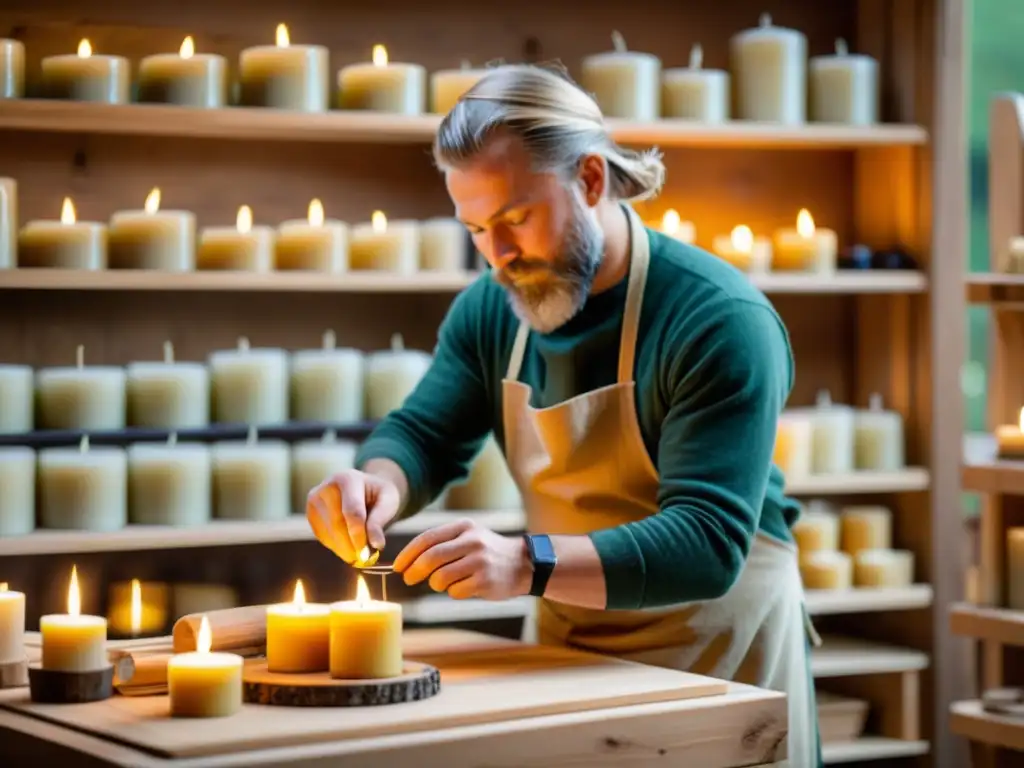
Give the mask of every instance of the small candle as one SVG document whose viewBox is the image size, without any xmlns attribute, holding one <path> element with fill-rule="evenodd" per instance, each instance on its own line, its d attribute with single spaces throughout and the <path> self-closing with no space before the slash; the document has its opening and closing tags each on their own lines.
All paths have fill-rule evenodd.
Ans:
<svg viewBox="0 0 1024 768">
<path fill-rule="evenodd" d="M 0 270 L 14 268 L 17 264 L 18 212 L 18 206 L 17 183 L 15 179 L 0 177 Z"/>
<path fill-rule="evenodd" d="M 326 47 L 311 45 L 291 45 L 288 28 L 283 23 L 276 27 L 275 45 L 251 47 L 241 52 L 239 62 L 240 106 L 265 107 L 306 112 L 322 112 L 328 110 L 329 55 Z"/>
<path fill-rule="evenodd" d="M 809 98 L 811 121 L 859 125 L 870 125 L 878 122 L 879 86 L 879 70 L 877 61 L 866 55 L 850 54 L 845 40 L 837 39 L 835 45 L 835 54 L 811 58 L 809 66 Z"/>
<path fill-rule="evenodd" d="M 19 446 L 0 447 L 0 537 L 24 535 L 33 531 L 35 527 L 36 461 L 36 452 L 31 448 Z"/>
<path fill-rule="evenodd" d="M 250 348 L 248 339 L 241 336 L 236 349 L 216 351 L 209 356 L 214 421 L 225 423 L 239 423 L 260 425 L 285 423 L 288 419 L 289 390 L 288 354 L 283 350 L 274 348 L 256 349 Z"/>
<path fill-rule="evenodd" d="M 1024 272 L 1024 237 L 1018 236 L 1014 236 L 1008 241 L 1007 248 L 1006 262 L 1005 272 L 1019 274 Z"/>
<path fill-rule="evenodd" d="M 411 220 L 389 221 L 383 212 L 375 211 L 372 215 L 370 223 L 357 224 L 353 229 L 350 258 L 351 268 L 355 270 L 379 270 L 409 275 L 416 272 L 419 264 L 420 236 L 419 222 Z"/>
<path fill-rule="evenodd" d="M 730 115 L 730 79 L 727 71 L 703 69 L 703 53 L 701 45 L 695 45 L 691 50 L 689 66 L 685 68 L 674 68 L 665 70 L 661 79 L 661 108 L 663 117 L 693 120 L 709 123 L 721 123 L 727 121 Z"/>
<path fill-rule="evenodd" d="M 463 272 L 468 268 L 469 239 L 466 229 L 457 219 L 447 217 L 429 219 L 421 223 L 420 230 L 419 269 L 423 271 L 454 272 Z"/>
<path fill-rule="evenodd" d="M 165 444 L 137 443 L 130 445 L 127 450 L 129 515 L 131 523 L 147 525 L 184 526 L 202 525 L 212 518 L 212 462 L 210 447 L 201 443 L 179 444 L 175 433 L 171 433 Z"/>
<path fill-rule="evenodd" d="M 781 229 L 776 234 L 771 269 L 779 271 L 806 271 L 818 273 L 834 272 L 836 268 L 838 245 L 837 235 L 834 230 L 816 227 L 814 220 L 809 211 L 801 209 L 798 214 L 795 229 Z"/>
<path fill-rule="evenodd" d="M 450 486 L 447 494 L 446 507 L 455 510 L 506 510 L 521 509 L 522 499 L 515 481 L 512 476 L 504 456 L 495 439 L 491 436 L 486 439 L 480 452 L 471 465 L 469 475 L 464 482 Z"/>
<path fill-rule="evenodd" d="M 904 428 L 902 415 L 896 411 L 884 410 L 881 395 L 873 394 L 870 398 L 868 409 L 855 412 L 855 466 L 857 470 L 896 471 L 905 467 L 904 448 Z"/>
<path fill-rule="evenodd" d="M 581 87 L 593 96 L 605 117 L 652 121 L 660 117 L 660 85 L 661 61 L 652 54 L 628 51 L 623 36 L 617 31 L 612 34 L 614 51 L 585 57 L 581 64 Z"/>
<path fill-rule="evenodd" d="M 388 413 L 400 407 L 428 370 L 432 362 L 432 356 L 425 352 L 417 350 L 405 350 L 402 335 L 396 334 L 392 336 L 390 349 L 371 353 L 367 358 L 366 393 L 366 411 L 369 419 L 383 419 Z"/>
<path fill-rule="evenodd" d="M 172 717 L 208 718 L 230 716 L 240 711 L 243 703 L 242 687 L 243 658 L 236 654 L 209 651 L 212 646 L 212 634 L 208 620 L 204 614 L 197 637 L 197 651 L 177 654 L 169 659 L 167 668 L 170 711 Z"/>
<path fill-rule="evenodd" d="M 402 609 L 399 603 L 372 600 L 363 577 L 360 573 L 357 578 L 357 594 L 354 600 L 333 603 L 330 607 L 330 675 L 336 679 L 375 679 L 401 676 L 403 668 L 401 640 L 402 630 Z"/>
<path fill-rule="evenodd" d="M 775 445 L 773 455 L 773 461 L 780 469 L 788 481 L 805 478 L 812 473 L 813 421 L 804 415 L 784 412 L 778 420 Z"/>
<path fill-rule="evenodd" d="M 807 41 L 805 35 L 798 31 L 773 26 L 770 15 L 762 14 L 759 27 L 740 32 L 730 41 L 731 71 L 735 80 L 733 112 L 738 119 L 800 125 L 806 118 L 806 83 Z"/>
<path fill-rule="evenodd" d="M 319 199 L 314 199 L 309 203 L 307 220 L 287 220 L 279 226 L 275 249 L 275 270 L 299 270 L 338 273 L 348 271 L 348 244 L 349 234 L 347 224 L 337 220 L 325 220 L 323 205 Z"/>
<path fill-rule="evenodd" d="M 839 545 L 840 537 L 839 516 L 831 509 L 826 506 L 817 506 L 802 512 L 799 518 L 792 528 L 792 533 L 796 542 L 801 560 L 812 552 L 827 551 L 836 551 Z"/>
<path fill-rule="evenodd" d="M 26 659 L 24 631 L 25 633 L 25 594 L 21 592 L 10 590 L 7 582 L 0 582 L 0 665 L 22 662 Z"/>
<path fill-rule="evenodd" d="M 893 589 L 910 587 L 914 582 L 914 552 L 907 550 L 873 549 L 860 551 L 854 558 L 854 584 L 860 588 Z"/>
<path fill-rule="evenodd" d="M 238 209 L 235 227 L 216 227 L 204 228 L 201 233 L 195 268 L 201 270 L 214 270 L 267 272 L 273 268 L 276 231 L 267 225 L 253 225 L 253 215 L 250 206 L 244 205 Z"/>
<path fill-rule="evenodd" d="M 41 638 L 41 665 L 43 669 L 62 672 L 84 672 L 101 670 L 109 666 L 106 649 L 107 623 L 104 617 L 81 614 L 81 600 L 76 567 L 72 567 L 67 599 L 67 614 L 54 614 L 42 616 L 39 623 Z"/>
<path fill-rule="evenodd" d="M 488 69 L 473 69 L 468 61 L 463 61 L 459 69 L 440 70 L 433 73 L 430 78 L 431 102 L 431 112 L 437 114 L 446 114 L 452 109 L 462 96 L 474 86 L 488 73 Z"/>
<path fill-rule="evenodd" d="M 1013 527 L 1006 530 L 1007 594 L 1007 607 L 1016 611 L 1024 611 L 1024 527 Z"/>
<path fill-rule="evenodd" d="M 1024 407 L 1019 414 L 1019 420 L 1017 425 L 1001 425 L 996 427 L 995 434 L 997 444 L 998 454 L 1001 458 L 1019 459 L 1024 458 Z"/>
<path fill-rule="evenodd" d="M 43 58 L 41 64 L 41 89 L 47 98 L 120 104 L 129 102 L 130 87 L 130 63 L 125 57 L 106 55 L 95 55 L 88 39 L 82 39 L 75 54 L 58 55 Z"/>
<path fill-rule="evenodd" d="M 60 429 L 94 431 L 109 431 L 123 429 L 125 425 L 126 399 L 126 374 L 124 368 L 113 366 L 84 366 L 84 346 L 79 345 L 76 350 L 76 363 L 74 367 L 57 367 L 38 370 L 36 377 L 36 397 L 38 406 L 39 426 L 43 429 Z"/>
<path fill-rule="evenodd" d="M 112 635 L 136 637 L 155 634 L 165 631 L 168 618 L 168 588 L 164 583 L 144 582 L 133 578 L 130 582 L 119 582 L 111 584 L 108 593 L 108 627 Z"/>
<path fill-rule="evenodd" d="M 315 487 L 334 474 L 354 467 L 357 449 L 357 445 L 354 441 L 338 440 L 333 430 L 327 430 L 321 440 L 300 442 L 292 448 L 292 510 L 298 514 L 305 511 L 308 494 Z"/>
<path fill-rule="evenodd" d="M 153 188 L 145 200 L 143 211 L 119 211 L 111 217 L 108 236 L 108 267 L 114 269 L 157 270 L 171 272 L 187 272 L 195 269 L 195 215 L 191 212 L 176 210 L 160 211 L 161 193 L 159 188 Z"/>
<path fill-rule="evenodd" d="M 267 606 L 266 649 L 268 671 L 272 673 L 315 673 L 328 671 L 330 656 L 330 606 L 323 604 L 307 603 L 302 581 L 296 581 L 293 602 Z"/>
<path fill-rule="evenodd" d="M 874 505 L 844 507 L 840 516 L 840 537 L 842 550 L 853 556 L 864 550 L 889 549 L 892 545 L 892 512 L 888 508 Z"/>
<path fill-rule="evenodd" d="M 674 209 L 668 209 L 663 215 L 660 227 L 661 232 L 681 242 L 692 245 L 696 240 L 696 231 L 694 223 L 690 221 L 682 221 L 678 212 Z"/>
<path fill-rule="evenodd" d="M 814 423 L 812 468 L 815 474 L 842 474 L 854 471 L 854 410 L 848 406 L 833 404 L 829 392 L 823 390 L 818 393 L 816 406 L 812 411 L 812 418 Z"/>
<path fill-rule="evenodd" d="M 183 41 L 177 54 L 169 53 L 146 56 L 139 64 L 137 101 L 141 103 L 158 103 L 203 108 L 217 108 L 225 106 L 227 87 L 227 66 L 224 57 L 213 54 L 196 54 L 193 37 L 187 36 Z"/>
<path fill-rule="evenodd" d="M 426 90 L 426 71 L 421 65 L 406 63 L 389 63 L 387 51 L 383 45 L 374 45 L 372 52 L 372 64 L 360 63 L 343 67 L 338 73 L 339 105 L 342 110 L 365 110 L 408 115 L 422 114 L 425 108 Z"/>
<path fill-rule="evenodd" d="M 212 458 L 214 509 L 215 516 L 221 519 L 266 521 L 286 519 L 290 514 L 290 451 L 287 444 L 278 440 L 259 441 L 256 429 L 252 427 L 245 441 L 229 441 L 214 444 Z"/>
<path fill-rule="evenodd" d="M 322 349 L 302 350 L 292 353 L 290 369 L 291 413 L 294 420 L 342 423 L 362 421 L 364 413 L 364 394 L 365 356 L 360 350 L 352 348 L 336 348 L 336 336 L 332 330 L 324 333 Z"/>
<path fill-rule="evenodd" d="M 844 590 L 853 587 L 853 558 L 844 552 L 828 550 L 811 551 L 800 558 L 799 568 L 803 585 L 806 590 Z"/>
<path fill-rule="evenodd" d="M 20 41 L 9 39 L 0 39 L 0 99 L 16 99 L 24 97 L 25 75 L 25 47 Z"/>
<path fill-rule="evenodd" d="M 130 363 L 126 368 L 128 423 L 133 426 L 168 429 L 200 428 L 209 425 L 210 397 L 209 370 L 201 363 L 175 361 L 173 344 L 169 341 L 164 343 L 164 358 L 162 362 L 141 361 Z"/>
<path fill-rule="evenodd" d="M 70 198 L 64 198 L 59 221 L 45 220 L 30 221 L 21 230 L 18 237 L 17 254 L 17 265 L 23 268 L 52 268 L 98 270 L 107 267 L 107 225 L 97 222 L 77 221 L 75 208 Z"/>
<path fill-rule="evenodd" d="M 34 424 L 34 372 L 31 366 L 0 364 L 0 434 L 11 434 L 32 431 Z"/>
<path fill-rule="evenodd" d="M 88 436 L 83 436 L 78 447 L 45 448 L 38 455 L 39 499 L 39 518 L 41 526 L 48 529 L 106 532 L 119 530 L 127 524 L 127 459 L 125 451 L 121 447 L 106 446 L 90 447 Z"/>
<path fill-rule="evenodd" d="M 772 261 L 772 245 L 768 238 L 761 236 L 755 237 L 749 226 L 741 225 L 734 228 L 729 235 L 717 235 L 712 242 L 712 249 L 713 253 L 742 271 L 753 273 L 766 273 Z"/>
</svg>

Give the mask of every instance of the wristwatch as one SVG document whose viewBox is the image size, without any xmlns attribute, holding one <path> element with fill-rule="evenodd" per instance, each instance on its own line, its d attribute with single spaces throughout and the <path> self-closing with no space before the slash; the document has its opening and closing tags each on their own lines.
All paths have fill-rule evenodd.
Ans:
<svg viewBox="0 0 1024 768">
<path fill-rule="evenodd" d="M 543 597 L 550 577 L 557 563 L 557 558 L 550 537 L 546 535 L 525 534 L 524 537 L 531 562 L 533 566 L 533 573 L 532 582 L 529 594 L 535 597 Z"/>
</svg>

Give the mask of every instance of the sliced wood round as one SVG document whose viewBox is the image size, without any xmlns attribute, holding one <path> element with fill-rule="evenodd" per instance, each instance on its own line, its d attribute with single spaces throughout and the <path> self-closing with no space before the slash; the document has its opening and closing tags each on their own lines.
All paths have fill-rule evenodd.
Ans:
<svg viewBox="0 0 1024 768">
<path fill-rule="evenodd" d="M 28 674 L 31 699 L 35 703 L 58 704 L 86 703 L 107 699 L 113 695 L 114 666 L 109 666 L 103 669 L 83 672 L 68 672 L 49 670 L 34 665 L 29 667 Z"/>
<path fill-rule="evenodd" d="M 331 678 L 329 673 L 295 674 L 270 673 L 265 658 L 246 662 L 243 672 L 243 698 L 248 703 L 278 706 L 303 707 L 348 707 L 375 706 L 408 702 L 430 698 L 440 692 L 440 673 L 435 667 L 418 662 L 405 661 L 403 675 L 394 678 L 345 680 Z"/>
<path fill-rule="evenodd" d="M 0 689 L 23 687 L 28 685 L 28 659 L 20 661 L 0 664 Z"/>
</svg>

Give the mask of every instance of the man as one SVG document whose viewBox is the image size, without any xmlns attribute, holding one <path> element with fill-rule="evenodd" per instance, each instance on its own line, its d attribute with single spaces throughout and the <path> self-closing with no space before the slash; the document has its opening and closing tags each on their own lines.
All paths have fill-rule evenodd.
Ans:
<svg viewBox="0 0 1024 768">
<path fill-rule="evenodd" d="M 361 448 L 356 469 L 331 477 L 310 493 L 307 515 L 319 541 L 351 564 L 365 546 L 381 549 L 389 522 L 420 510 L 452 482 L 463 478 L 486 436 L 493 430 L 524 499 L 530 536 L 506 537 L 459 518 L 415 537 L 393 562 L 408 584 L 425 582 L 455 598 L 505 599 L 530 593 L 539 599 L 535 629 L 537 639 L 784 691 L 789 696 L 789 764 L 801 768 L 820 764 L 802 588 L 790 528 L 799 511 L 783 494 L 783 477 L 771 464 L 777 419 L 792 386 L 793 367 L 787 332 L 770 304 L 743 274 L 711 255 L 645 228 L 625 202 L 657 195 L 665 173 L 658 153 L 624 150 L 611 140 L 595 101 L 564 76 L 535 66 L 504 66 L 491 71 L 444 117 L 433 150 L 458 214 L 493 269 L 457 297 L 440 330 L 433 366 L 406 402 L 381 423 Z"/>
</svg>

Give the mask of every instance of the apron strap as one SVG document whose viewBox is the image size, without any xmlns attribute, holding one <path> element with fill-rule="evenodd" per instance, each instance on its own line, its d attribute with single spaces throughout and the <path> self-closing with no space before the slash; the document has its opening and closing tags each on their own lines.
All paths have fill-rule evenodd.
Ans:
<svg viewBox="0 0 1024 768">
<path fill-rule="evenodd" d="M 511 353 L 505 378 L 510 381 L 514 381 L 518 380 L 529 334 L 530 329 L 528 324 L 525 321 L 520 323 Z"/>
<path fill-rule="evenodd" d="M 630 230 L 631 258 L 623 320 L 618 369 L 618 383 L 628 383 L 634 380 L 634 368 L 636 347 L 643 296 L 646 284 L 650 257 L 650 246 L 647 232 L 637 213 L 630 206 L 623 206 L 626 212 Z"/>
</svg>

